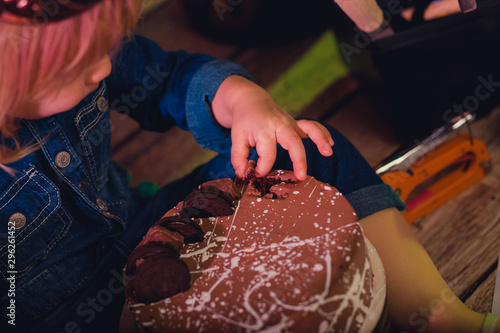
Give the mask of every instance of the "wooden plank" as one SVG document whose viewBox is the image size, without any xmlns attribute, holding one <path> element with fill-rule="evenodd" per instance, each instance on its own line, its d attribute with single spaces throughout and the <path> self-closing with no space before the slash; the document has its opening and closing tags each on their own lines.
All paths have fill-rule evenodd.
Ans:
<svg viewBox="0 0 500 333">
<path fill-rule="evenodd" d="M 401 145 L 394 136 L 388 126 L 382 122 L 379 116 L 369 104 L 365 98 L 360 94 L 346 105 L 325 120 L 325 122 L 340 131 L 359 151 L 367 161 L 371 164 L 377 163 L 389 155 Z"/>
<path fill-rule="evenodd" d="M 477 296 L 492 290 L 490 283 L 492 269 L 496 266 L 500 244 L 500 135 L 500 108 L 485 118 L 481 119 L 472 125 L 475 136 L 483 140 L 487 146 L 492 160 L 492 171 L 478 183 L 472 186 L 412 226 L 416 234 L 437 266 L 440 272 L 455 293 L 461 297 L 471 308 L 483 311 L 491 305 L 491 298 Z"/>
<path fill-rule="evenodd" d="M 341 108 L 343 103 L 349 103 L 348 97 L 352 97 L 355 98 L 354 94 L 358 91 L 359 85 L 357 81 L 352 76 L 348 75 L 334 82 L 321 94 L 302 110 L 302 111 L 298 116 L 298 118 L 303 118 L 319 120 L 325 120 L 338 110 Z"/>
<path fill-rule="evenodd" d="M 492 194 L 492 190 L 485 186 L 476 186 L 456 200 L 451 201 L 434 214 L 435 224 L 428 223 L 419 234 L 421 241 L 435 263 L 443 277 L 458 296 L 466 300 L 476 287 L 477 283 L 481 283 L 489 273 L 489 271 L 498 260 L 498 248 L 500 248 L 500 217 L 498 213 L 498 201 L 489 200 Z M 472 201 L 470 195 L 476 195 Z"/>
<path fill-rule="evenodd" d="M 190 25 L 189 21 L 182 4 L 182 0 L 169 0 L 147 15 L 137 26 L 136 33 L 147 37 L 155 41 L 165 50 L 185 50 L 192 53 L 204 53 L 219 58 L 228 58 L 238 50 L 238 46 L 233 44 L 225 43 L 206 38 Z"/>
<path fill-rule="evenodd" d="M 498 146 L 496 146 L 496 142 L 500 134 L 500 106 L 492 111 L 489 115 L 483 117 L 475 121 L 472 125 L 472 132 L 474 136 L 480 139 L 486 143 L 489 149 L 490 153 L 495 156 L 498 152 Z M 496 156 L 495 161 L 496 163 Z"/>
<path fill-rule="evenodd" d="M 490 274 L 477 288 L 472 295 L 465 300 L 465 305 L 477 312 L 485 314 L 491 312 L 491 308 L 493 300 L 493 293 L 495 285 L 496 274 L 498 274 L 498 269 L 497 269 Z"/>
<path fill-rule="evenodd" d="M 141 131 L 121 149 L 113 154 L 112 158 L 117 161 L 126 168 L 132 177 L 131 185 L 134 186 L 143 181 L 151 182 L 156 184 L 162 186 L 173 180 L 173 177 L 183 165 L 189 162 L 197 154 L 202 154 L 203 148 L 199 147 L 191 133 L 175 127 L 164 133 L 151 132 Z"/>
</svg>

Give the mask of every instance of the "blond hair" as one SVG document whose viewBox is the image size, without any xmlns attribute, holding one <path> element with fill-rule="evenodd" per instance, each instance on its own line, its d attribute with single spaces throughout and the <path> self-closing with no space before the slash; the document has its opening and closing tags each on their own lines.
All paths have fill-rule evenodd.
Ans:
<svg viewBox="0 0 500 333">
<path fill-rule="evenodd" d="M 9 169 L 6 165 L 20 159 L 33 151 L 35 146 L 22 146 L 16 141 L 17 119 L 16 114 L 22 110 L 36 109 L 38 101 L 47 92 L 62 86 L 76 77 L 86 68 L 100 59 L 114 47 L 135 26 L 139 16 L 141 0 L 104 0 L 80 14 L 61 21 L 49 23 L 37 21 L 31 24 L 20 24 L 0 22 L 0 49 L 2 53 L 0 60 L 0 147 L 0 168 Z M 15 148 L 9 148 L 5 146 L 5 139 L 15 139 Z"/>
</svg>

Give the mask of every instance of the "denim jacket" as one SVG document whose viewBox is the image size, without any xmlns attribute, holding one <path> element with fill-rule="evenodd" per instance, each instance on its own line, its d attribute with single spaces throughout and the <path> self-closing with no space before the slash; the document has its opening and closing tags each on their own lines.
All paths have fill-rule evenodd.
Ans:
<svg viewBox="0 0 500 333">
<path fill-rule="evenodd" d="M 127 220 L 127 208 L 130 199 L 127 173 L 123 168 L 110 160 L 111 143 L 110 109 L 127 114 L 138 121 L 145 130 L 163 131 L 175 125 L 192 132 L 201 146 L 225 153 L 230 149 L 230 136 L 213 120 L 210 104 L 220 83 L 231 74 L 248 76 L 245 70 L 232 62 L 184 52 L 165 52 L 152 42 L 136 35 L 130 42 L 125 43 L 114 61 L 112 73 L 98 88 L 71 110 L 41 120 L 24 120 L 20 122 L 19 138 L 22 143 L 38 142 L 41 149 L 9 165 L 17 172 L 13 176 L 0 169 L 0 219 L 3 227 L 0 231 L 0 285 L 2 289 L 2 309 L 15 299 L 16 328 L 42 317 L 69 298 L 87 279 L 93 264 L 90 250 L 101 240 L 123 230 Z M 6 322 L 2 311 L 2 325 Z"/>
</svg>

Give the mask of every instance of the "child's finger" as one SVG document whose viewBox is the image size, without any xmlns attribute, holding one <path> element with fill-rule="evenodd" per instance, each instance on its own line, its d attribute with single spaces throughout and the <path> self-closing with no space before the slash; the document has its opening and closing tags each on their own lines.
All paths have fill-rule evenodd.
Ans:
<svg viewBox="0 0 500 333">
<path fill-rule="evenodd" d="M 231 162 L 235 171 L 236 176 L 239 178 L 244 178 L 247 164 L 250 150 L 250 147 L 246 140 L 240 137 L 236 136 L 237 137 L 233 137 L 232 143 L 231 154 Z"/>
<path fill-rule="evenodd" d="M 276 144 L 276 135 L 274 131 L 270 129 L 265 129 L 258 132 L 256 139 L 256 149 L 259 156 L 255 170 L 258 176 L 264 176 L 271 171 L 273 165 L 276 158 L 277 151 Z"/>
<path fill-rule="evenodd" d="M 297 133 L 290 129 L 290 131 L 285 132 L 278 136 L 277 134 L 278 142 L 282 147 L 288 151 L 290 158 L 292 162 L 295 175 L 299 180 L 305 180 L 307 173 L 307 165 L 306 154 L 304 146 L 300 138 Z"/>
<path fill-rule="evenodd" d="M 331 147 L 334 145 L 334 141 L 332 137 L 330 132 L 329 131 L 325 126 L 318 122 L 314 121 L 312 121 L 314 124 L 316 126 L 323 132 L 328 141 L 329 146 Z"/>
<path fill-rule="evenodd" d="M 297 121 L 297 125 L 300 130 L 305 133 L 305 137 L 309 137 L 317 146 L 320 153 L 325 156 L 330 156 L 333 152 L 331 147 L 334 143 L 330 133 L 324 126 L 317 122 L 304 120 L 299 120 L 301 121 Z"/>
</svg>

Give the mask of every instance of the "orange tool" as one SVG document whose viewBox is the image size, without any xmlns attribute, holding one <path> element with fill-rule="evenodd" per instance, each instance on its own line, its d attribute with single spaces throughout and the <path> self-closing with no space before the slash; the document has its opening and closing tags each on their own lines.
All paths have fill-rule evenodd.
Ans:
<svg viewBox="0 0 500 333">
<path fill-rule="evenodd" d="M 375 168 L 377 172 L 385 183 L 391 185 L 400 198 L 406 204 L 407 208 L 403 215 L 409 224 L 426 215 L 474 183 L 483 178 L 489 170 L 491 163 L 485 144 L 481 141 L 468 135 L 460 135 L 450 138 L 451 134 L 459 127 L 449 130 L 445 133 L 433 138 L 427 142 L 416 146 L 395 158 L 394 157 Z"/>
</svg>

